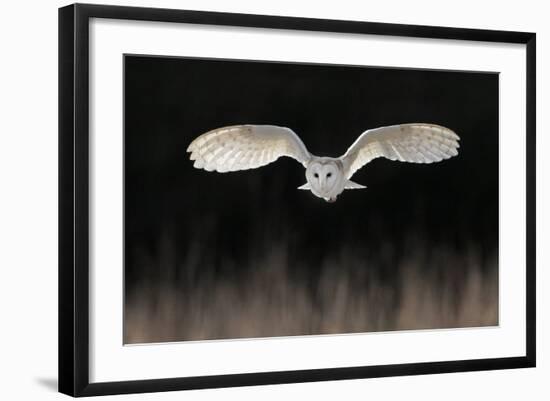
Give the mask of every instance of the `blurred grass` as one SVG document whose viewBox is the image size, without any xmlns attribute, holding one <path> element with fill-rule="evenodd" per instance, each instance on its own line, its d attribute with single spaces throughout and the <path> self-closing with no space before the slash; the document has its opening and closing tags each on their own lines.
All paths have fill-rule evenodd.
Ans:
<svg viewBox="0 0 550 401">
<path fill-rule="evenodd" d="M 416 243 L 397 258 L 390 269 L 384 268 L 381 259 L 343 249 L 336 255 L 329 256 L 312 272 L 310 267 L 291 260 L 284 245 L 279 244 L 251 260 L 249 268 L 230 274 L 217 274 L 208 266 L 201 266 L 200 258 L 193 257 L 193 252 L 188 252 L 187 258 L 179 264 L 175 262 L 170 246 L 165 246 L 157 259 L 144 258 L 150 268 L 161 273 L 155 279 L 147 278 L 134 283 L 125 295 L 124 340 L 125 344 L 198 340 L 347 333 L 402 330 L 493 326 L 498 324 L 498 272 L 496 252 L 483 257 L 479 249 L 472 245 L 461 251 L 439 246 L 435 249 Z M 386 269 L 392 272 L 389 278 L 380 273 Z"/>
</svg>

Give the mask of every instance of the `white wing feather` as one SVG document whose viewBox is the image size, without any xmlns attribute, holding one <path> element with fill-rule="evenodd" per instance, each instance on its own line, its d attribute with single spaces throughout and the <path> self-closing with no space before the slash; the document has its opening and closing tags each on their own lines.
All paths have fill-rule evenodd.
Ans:
<svg viewBox="0 0 550 401">
<path fill-rule="evenodd" d="M 238 125 L 212 130 L 198 137 L 189 145 L 187 152 L 191 152 L 190 159 L 194 161 L 194 168 L 202 168 L 208 171 L 227 172 L 257 168 L 275 161 L 280 157 L 285 156 L 293 158 L 305 166 L 311 157 L 305 146 L 298 136 L 290 128 L 268 125 Z"/>
<path fill-rule="evenodd" d="M 459 138 L 452 130 L 438 125 L 421 123 L 412 123 L 383 127 L 364 131 L 340 159 L 344 166 L 344 173 L 348 180 L 359 169 L 374 159 L 380 157 L 384 157 L 391 160 L 418 163 L 431 163 L 440 161 L 458 155 Z"/>
</svg>

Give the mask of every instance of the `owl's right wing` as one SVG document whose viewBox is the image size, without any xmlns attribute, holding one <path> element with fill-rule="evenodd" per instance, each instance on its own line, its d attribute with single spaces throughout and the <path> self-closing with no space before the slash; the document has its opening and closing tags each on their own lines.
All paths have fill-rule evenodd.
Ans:
<svg viewBox="0 0 550 401">
<path fill-rule="evenodd" d="M 344 174 L 348 180 L 360 168 L 374 159 L 380 157 L 384 157 L 391 160 L 415 163 L 431 163 L 440 161 L 458 155 L 459 137 L 451 129 L 434 124 L 412 123 L 382 127 L 364 131 L 340 159 L 344 166 Z"/>
<path fill-rule="evenodd" d="M 280 157 L 285 156 L 293 158 L 299 162 L 305 167 L 311 156 L 300 138 L 290 128 L 268 125 L 236 125 L 213 130 L 199 136 L 189 145 L 187 152 L 191 152 L 190 159 L 195 161 L 193 167 L 209 171 L 226 172 L 257 168 L 276 161 Z"/>
</svg>

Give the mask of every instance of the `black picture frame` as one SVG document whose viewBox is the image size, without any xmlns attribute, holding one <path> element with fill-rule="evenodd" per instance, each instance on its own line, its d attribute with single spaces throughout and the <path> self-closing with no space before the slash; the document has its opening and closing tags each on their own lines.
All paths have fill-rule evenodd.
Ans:
<svg viewBox="0 0 550 401">
<path fill-rule="evenodd" d="M 74 4 L 59 9 L 59 391 L 72 396 L 85 396 L 194 389 L 348 379 L 534 367 L 536 363 L 535 268 L 535 233 L 536 229 L 535 200 L 536 52 L 536 34 L 532 33 L 409 25 L 226 13 L 98 5 Z M 526 234 L 526 355 L 515 357 L 387 365 L 205 376 L 112 382 L 89 383 L 89 274 L 88 265 L 89 249 L 89 138 L 88 134 L 89 56 L 89 23 L 91 18 L 172 22 L 213 25 L 397 36 L 524 44 L 526 48 L 526 150 L 527 154 L 526 177 L 527 193 Z"/>
</svg>

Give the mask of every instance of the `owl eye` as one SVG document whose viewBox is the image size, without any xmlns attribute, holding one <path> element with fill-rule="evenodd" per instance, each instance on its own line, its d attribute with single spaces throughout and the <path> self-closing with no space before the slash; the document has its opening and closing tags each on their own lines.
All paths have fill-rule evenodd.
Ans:
<svg viewBox="0 0 550 401">
<path fill-rule="evenodd" d="M 314 177 L 317 178 L 319 177 L 318 173 L 314 173 Z"/>
<path fill-rule="evenodd" d="M 329 172 L 327 175 L 327 178 L 332 176 L 332 173 Z"/>
</svg>

